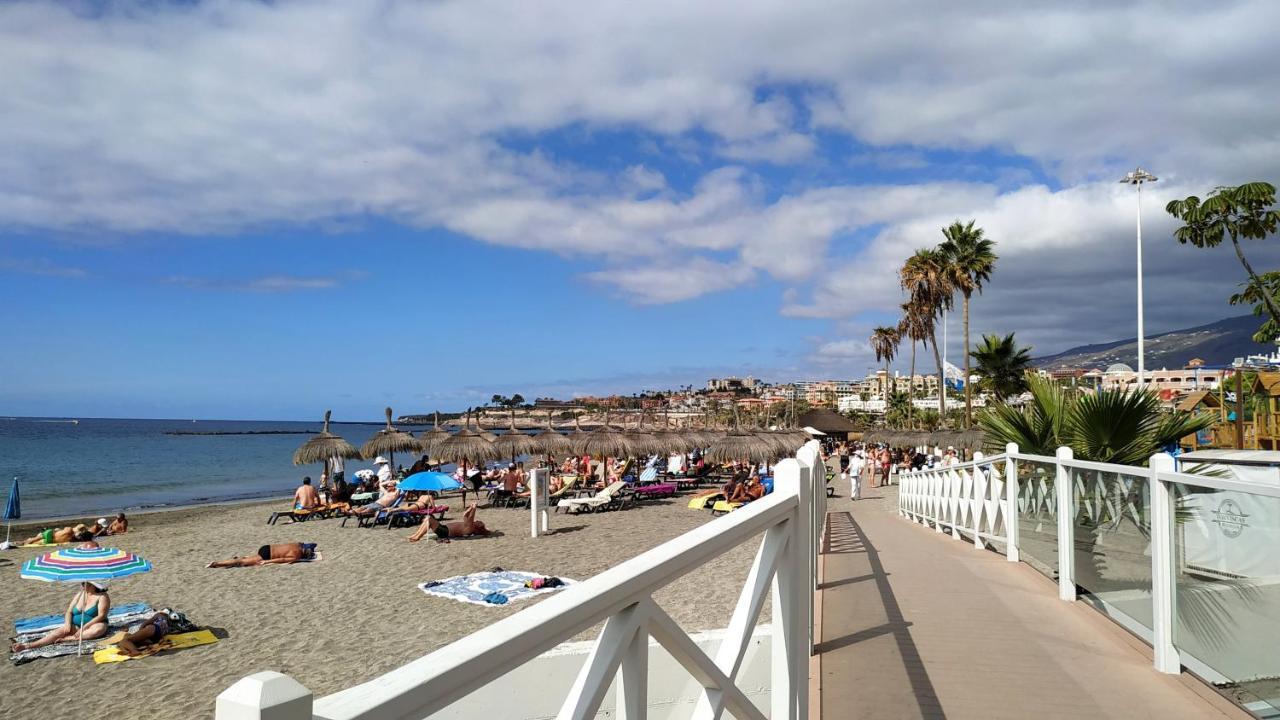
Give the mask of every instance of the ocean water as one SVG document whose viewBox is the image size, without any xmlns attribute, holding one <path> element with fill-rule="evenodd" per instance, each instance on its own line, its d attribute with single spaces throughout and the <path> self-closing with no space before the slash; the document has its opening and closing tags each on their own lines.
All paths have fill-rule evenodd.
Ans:
<svg viewBox="0 0 1280 720">
<path fill-rule="evenodd" d="M 78 424 L 46 418 L 0 418 L 0 504 L 5 501 L 13 476 L 19 476 L 23 519 L 114 512 L 290 494 L 305 474 L 319 482 L 320 465 L 293 466 L 292 454 L 310 435 L 167 435 L 167 431 L 205 432 L 318 431 L 318 422 L 286 422 L 96 419 L 80 419 Z M 382 425 L 333 423 L 330 430 L 358 447 L 370 438 Z M 354 471 L 373 464 L 359 460 L 347 460 L 346 472 L 349 479 Z M 394 462 L 408 466 L 416 457 L 398 454 Z M 421 428 L 400 428 L 418 434 Z"/>
</svg>

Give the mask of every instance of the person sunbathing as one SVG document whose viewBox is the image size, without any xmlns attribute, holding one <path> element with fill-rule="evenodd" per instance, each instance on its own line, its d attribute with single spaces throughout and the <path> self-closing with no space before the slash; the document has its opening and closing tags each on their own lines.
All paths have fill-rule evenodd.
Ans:
<svg viewBox="0 0 1280 720">
<path fill-rule="evenodd" d="M 151 649 L 154 653 L 154 645 L 170 633 L 170 616 L 164 611 L 160 611 L 148 618 L 132 633 L 128 634 L 117 643 L 117 648 L 120 654 L 132 657 L 147 654 L 146 650 Z"/>
<path fill-rule="evenodd" d="M 447 543 L 452 538 L 457 538 L 490 534 L 484 523 L 475 519 L 477 505 L 473 502 L 464 512 L 462 522 L 442 523 L 433 516 L 427 516 L 422 523 L 417 531 L 408 538 L 409 542 L 418 542 L 430 532 L 435 532 L 438 542 Z"/>
<path fill-rule="evenodd" d="M 350 511 L 354 515 L 373 515 L 389 508 L 398 500 L 402 493 L 397 489 L 394 488 L 384 493 L 374 502 L 363 506 L 354 508 Z"/>
<path fill-rule="evenodd" d="M 111 604 L 105 583 L 98 581 L 81 583 L 81 591 L 73 598 L 66 611 L 63 624 L 31 643 L 13 643 L 10 651 L 15 653 L 24 650 L 42 647 L 61 641 L 76 642 L 104 637 L 108 629 L 107 619 Z"/>
<path fill-rule="evenodd" d="M 108 534 L 113 535 L 125 534 L 128 530 L 128 521 L 124 513 L 120 512 L 111 522 L 108 529 Z"/>
<path fill-rule="evenodd" d="M 435 505 L 436 498 L 429 493 L 422 493 L 415 499 L 410 500 L 398 507 L 398 509 L 412 511 L 423 512 L 431 510 Z"/>
<path fill-rule="evenodd" d="M 48 528 L 43 530 L 38 534 L 23 541 L 22 545 L 54 545 L 92 540 L 101 529 L 96 523 L 92 528 L 81 523 L 73 527 L 69 526 L 58 528 Z"/>
<path fill-rule="evenodd" d="M 309 476 L 303 478 L 302 483 L 295 491 L 294 500 L 294 510 L 312 510 L 321 508 L 322 504 Z"/>
<path fill-rule="evenodd" d="M 208 564 L 205 568 L 222 568 L 258 566 L 270 564 L 290 564 L 314 559 L 316 554 L 316 543 L 286 543 L 261 546 L 255 555 L 242 557 L 236 556 L 227 560 L 215 561 Z"/>
</svg>

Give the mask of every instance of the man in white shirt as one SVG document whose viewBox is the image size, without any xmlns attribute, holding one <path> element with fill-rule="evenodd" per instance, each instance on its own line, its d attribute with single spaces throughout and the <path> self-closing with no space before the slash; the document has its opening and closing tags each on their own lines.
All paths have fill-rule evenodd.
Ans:
<svg viewBox="0 0 1280 720">
<path fill-rule="evenodd" d="M 394 476 L 389 463 L 385 457 L 377 456 L 374 461 L 377 468 L 377 475 L 379 487 L 384 493 L 388 491 L 390 486 L 394 485 Z"/>
</svg>

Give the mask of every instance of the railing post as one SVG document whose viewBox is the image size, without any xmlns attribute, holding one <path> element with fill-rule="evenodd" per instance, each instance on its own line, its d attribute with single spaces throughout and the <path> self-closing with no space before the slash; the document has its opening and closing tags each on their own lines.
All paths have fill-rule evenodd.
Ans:
<svg viewBox="0 0 1280 720">
<path fill-rule="evenodd" d="M 267 671 L 244 677 L 218 695 L 215 704 L 215 720 L 312 720 L 313 696 L 309 690 L 292 678 L 277 672 Z"/>
<path fill-rule="evenodd" d="M 984 549 L 985 545 L 981 537 L 981 522 L 985 506 L 986 488 L 989 481 L 977 463 L 984 459 L 985 455 L 981 451 L 976 451 L 973 456 L 974 464 L 971 470 L 971 483 L 970 502 L 973 525 L 973 541 L 976 549 Z"/>
<path fill-rule="evenodd" d="M 1161 453 L 1151 456 L 1149 463 L 1149 483 L 1151 507 L 1150 528 L 1151 540 L 1153 624 L 1153 656 L 1155 669 L 1163 673 L 1178 674 L 1181 670 L 1179 654 L 1173 642 L 1173 633 L 1176 603 L 1176 577 L 1174 559 L 1175 523 L 1175 500 L 1172 486 L 1159 478 L 1160 472 L 1174 472 L 1175 466 L 1173 458 L 1167 454 Z"/>
<path fill-rule="evenodd" d="M 649 634 L 643 621 L 630 640 L 623 654 L 616 677 L 617 686 L 615 691 L 616 717 L 620 720 L 646 720 L 648 705 L 648 646 Z"/>
<path fill-rule="evenodd" d="M 801 707 L 799 697 L 803 696 L 806 707 L 808 691 L 800 679 L 807 677 L 808 657 L 802 653 L 810 633 L 804 630 L 802 624 L 805 604 L 802 591 L 807 592 L 807 561 L 804 556 L 809 544 L 803 519 L 807 511 L 804 504 L 803 464 L 797 460 L 784 460 L 775 467 L 775 493 L 795 493 L 799 501 L 796 510 L 786 522 L 786 561 L 779 563 L 772 582 L 771 702 L 773 720 L 798 720 Z"/>
<path fill-rule="evenodd" d="M 1074 569 L 1074 529 L 1073 490 L 1070 469 L 1060 461 L 1073 459 L 1073 451 L 1068 447 L 1059 447 L 1056 452 L 1056 466 L 1055 489 L 1057 509 L 1058 569 L 1059 592 L 1060 600 L 1073 601 L 1077 600 Z"/>
<path fill-rule="evenodd" d="M 1018 500 L 1020 495 L 1016 460 L 1014 456 L 1018 451 L 1017 443 L 1007 443 L 1005 450 L 1006 455 L 1005 472 L 1005 497 L 1006 551 L 1007 560 L 1011 562 L 1019 562 L 1020 558 L 1019 547 L 1019 515 Z"/>
</svg>

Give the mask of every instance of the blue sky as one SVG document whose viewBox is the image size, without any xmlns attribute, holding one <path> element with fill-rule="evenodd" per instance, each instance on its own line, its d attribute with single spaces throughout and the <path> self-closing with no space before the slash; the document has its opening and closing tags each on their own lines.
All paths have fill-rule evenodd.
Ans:
<svg viewBox="0 0 1280 720">
<path fill-rule="evenodd" d="M 0 301 L 5 309 L 0 414 L 306 419 L 331 406 L 342 419 L 373 419 L 387 403 L 400 412 L 461 409 L 497 393 L 562 396 L 702 384 L 708 376 L 749 372 L 770 380 L 860 376 L 875 362 L 865 341 L 872 326 L 897 320 L 896 266 L 915 248 L 936 243 L 950 220 L 976 218 L 998 244 L 997 274 L 974 306 L 974 332 L 1011 332 L 1045 353 L 1133 334 L 1133 193 L 1114 180 L 1138 163 L 1161 175 L 1147 203 L 1148 329 L 1156 333 L 1240 313 L 1224 304 L 1241 274 L 1229 252 L 1178 247 L 1162 203 L 1219 184 L 1277 177 L 1280 109 L 1251 101 L 1280 91 L 1273 72 L 1223 71 L 1224 59 L 1204 46 L 1205 33 L 1231 34 L 1235 56 L 1267 58 L 1278 9 L 1267 2 L 1229 2 L 1216 9 L 1138 2 L 1050 11 L 1030 5 L 923 3 L 908 9 L 856 3 L 565 4 L 540 9 L 496 1 L 467 3 L 247 2 L 72 6 L 34 2 L 0 5 L 0 63 L 11 69 L 0 86 Z M 1256 265 L 1274 268 L 1280 256 L 1269 241 L 1249 247 Z M 1117 72 L 1133 46 L 1154 48 L 1141 65 Z M 949 356 L 961 355 L 956 321 Z"/>
</svg>

